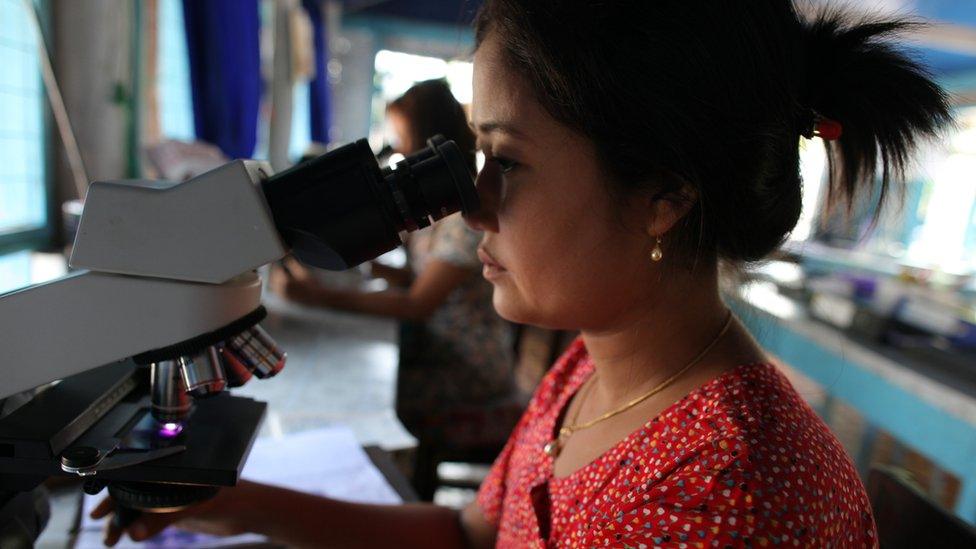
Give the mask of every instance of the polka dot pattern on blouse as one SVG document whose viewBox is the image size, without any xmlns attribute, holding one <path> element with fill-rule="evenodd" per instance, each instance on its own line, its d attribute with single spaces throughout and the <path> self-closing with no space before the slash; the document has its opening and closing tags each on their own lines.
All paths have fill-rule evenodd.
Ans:
<svg viewBox="0 0 976 549">
<path fill-rule="evenodd" d="M 670 547 L 693 548 L 730 547 L 877 547 L 877 534 L 863 485 L 840 443 L 775 367 L 769 364 L 742 365 L 703 385 L 638 429 L 593 462 L 563 478 L 553 478 L 553 459 L 542 450 L 556 430 L 559 414 L 594 369 L 581 339 L 576 340 L 544 379 L 480 491 L 477 500 L 488 521 L 498 526 L 498 547 Z"/>
</svg>

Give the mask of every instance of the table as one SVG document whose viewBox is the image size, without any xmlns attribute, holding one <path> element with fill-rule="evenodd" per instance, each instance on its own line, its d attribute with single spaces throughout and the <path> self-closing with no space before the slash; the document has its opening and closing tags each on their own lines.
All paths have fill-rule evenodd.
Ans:
<svg viewBox="0 0 976 549">
<path fill-rule="evenodd" d="M 404 503 L 414 503 L 420 501 L 419 497 L 407 478 L 396 464 L 390 452 L 388 452 L 377 446 L 365 446 L 364 450 L 370 459 L 390 485 L 403 500 Z"/>
<path fill-rule="evenodd" d="M 802 305 L 776 292 L 771 283 L 750 282 L 725 293 L 728 303 L 764 347 L 782 361 L 827 389 L 831 397 L 837 397 L 850 405 L 872 424 L 883 429 L 924 454 L 928 459 L 958 476 L 963 485 L 954 512 L 971 524 L 976 524 L 976 393 L 965 379 L 952 380 L 941 372 L 916 361 L 897 357 L 890 350 L 857 339 L 833 327 L 812 319 Z"/>
</svg>

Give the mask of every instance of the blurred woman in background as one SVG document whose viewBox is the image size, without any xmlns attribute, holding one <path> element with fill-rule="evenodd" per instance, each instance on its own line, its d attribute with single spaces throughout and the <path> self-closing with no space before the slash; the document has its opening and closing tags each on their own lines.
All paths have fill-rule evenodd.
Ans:
<svg viewBox="0 0 976 549">
<path fill-rule="evenodd" d="M 453 407 L 460 405 L 474 409 L 514 392 L 512 326 L 497 315 L 492 306 L 492 286 L 479 275 L 482 265 L 476 252 L 482 234 L 468 227 L 459 213 L 407 236 L 408 268 L 400 269 L 373 262 L 372 275 L 386 279 L 392 286 L 386 291 L 374 292 L 331 288 L 322 284 L 297 262 L 289 262 L 289 274 L 281 271 L 272 274 L 272 288 L 288 299 L 310 305 L 397 318 L 401 321 L 396 412 L 408 430 L 423 441 L 429 434 L 426 430 Z M 416 84 L 388 106 L 386 116 L 394 135 L 393 151 L 407 156 L 424 148 L 428 139 L 438 134 L 456 142 L 474 173 L 474 137 L 463 109 L 444 80 L 430 80 Z M 497 439 L 503 443 L 511 424 L 499 426 Z"/>
</svg>

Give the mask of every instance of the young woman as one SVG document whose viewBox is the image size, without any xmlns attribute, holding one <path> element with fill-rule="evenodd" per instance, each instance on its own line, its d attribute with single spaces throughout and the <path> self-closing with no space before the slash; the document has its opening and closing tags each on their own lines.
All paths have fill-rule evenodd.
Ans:
<svg viewBox="0 0 976 549">
<path fill-rule="evenodd" d="M 818 133 L 827 138 L 831 159 L 830 198 L 837 204 L 871 192 L 877 162 L 882 164 L 882 190 L 903 165 L 917 139 L 932 135 L 951 118 L 944 93 L 888 41 L 903 22 L 850 22 L 830 12 L 811 23 L 800 18 L 789 0 L 695 2 L 686 0 L 606 2 L 487 0 L 478 21 L 472 122 L 488 161 L 477 181 L 485 209 L 468 221 L 486 234 L 480 249 L 498 313 L 514 321 L 581 330 L 581 336 L 545 378 L 474 503 L 460 514 L 433 506 L 358 506 L 249 483 L 174 517 L 232 531 L 256 530 L 290 543 L 323 546 L 538 546 L 702 547 L 749 546 L 876 547 L 877 535 L 863 486 L 844 450 L 721 301 L 718 288 L 717 263 L 757 261 L 775 249 L 797 221 L 801 200 L 797 142 Z M 129 530 L 136 536 L 152 533 L 170 518 L 149 517 Z"/>
</svg>

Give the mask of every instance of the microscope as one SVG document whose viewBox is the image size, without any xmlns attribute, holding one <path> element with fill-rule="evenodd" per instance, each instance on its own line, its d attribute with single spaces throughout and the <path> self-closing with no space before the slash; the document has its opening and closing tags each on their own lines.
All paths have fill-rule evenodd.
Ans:
<svg viewBox="0 0 976 549">
<path fill-rule="evenodd" d="M 90 186 L 70 260 L 73 272 L 60 279 L 0 296 L 0 532 L 6 524 L 18 524 L 29 544 L 42 528 L 22 518 L 36 487 L 51 476 L 83 476 L 86 492 L 96 493 L 107 487 L 122 520 L 139 512 L 170 512 L 213 496 L 220 487 L 235 485 L 264 415 L 266 403 L 229 394 L 228 389 L 280 373 L 287 355 L 259 325 L 266 313 L 261 304 L 262 283 L 256 269 L 291 254 L 307 265 L 332 270 L 345 270 L 400 246 L 399 232 L 418 230 L 452 213 L 477 210 L 478 199 L 467 164 L 457 145 L 438 136 L 428 141 L 427 148 L 383 170 L 364 139 L 274 175 L 259 161 L 235 161 L 183 183 L 148 181 L 96 182 Z"/>
</svg>

